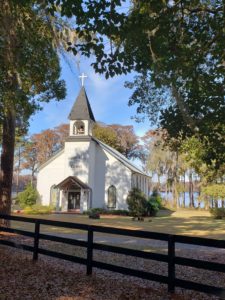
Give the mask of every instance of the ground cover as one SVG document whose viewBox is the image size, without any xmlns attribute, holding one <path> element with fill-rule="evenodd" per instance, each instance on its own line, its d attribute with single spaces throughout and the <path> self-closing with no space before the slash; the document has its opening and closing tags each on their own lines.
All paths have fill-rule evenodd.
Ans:
<svg viewBox="0 0 225 300">
<path fill-rule="evenodd" d="M 0 246 L 0 300 L 34 299 L 77 300 L 85 299 L 92 300 L 107 300 L 116 299 L 120 300 L 163 299 L 185 300 L 202 299 L 219 299 L 213 296 L 177 288 L 175 294 L 171 295 L 167 293 L 167 286 L 157 283 L 102 270 L 96 269 L 93 270 L 93 275 L 89 277 L 85 275 L 86 270 L 84 266 L 40 255 L 37 262 L 32 262 L 32 256 L 18 249 L 12 249 L 8 247 Z M 154 262 L 141 259 L 126 257 L 122 255 L 108 254 L 104 254 L 100 251 L 94 252 L 94 259 L 108 262 L 142 270 L 149 270 L 158 274 L 166 274 L 167 268 L 165 263 Z M 217 272 L 210 272 L 202 271 L 192 268 L 177 267 L 176 272 L 177 276 L 181 278 L 218 286 L 224 286 L 225 279 L 225 275 Z M 206 252 L 186 251 L 184 249 L 180 255 L 200 259 L 205 259 L 224 263 L 224 255 L 212 254 Z M 80 250 L 73 246 L 74 254 L 79 254 Z M 16 236 L 10 238 L 19 241 L 20 238 Z M 45 247 L 51 246 L 49 242 L 45 242 Z M 29 244 L 29 239 L 22 241 Z"/>
<path fill-rule="evenodd" d="M 209 212 L 204 210 L 181 209 L 174 212 L 169 210 L 162 210 L 158 217 L 149 218 L 145 218 L 144 222 L 132 221 L 132 217 L 109 215 L 102 215 L 100 219 L 98 220 L 89 219 L 87 215 L 69 214 L 59 214 L 43 215 L 31 216 L 34 217 L 62 221 L 63 221 L 94 225 L 107 226 L 137 230 L 143 230 L 168 233 L 171 234 L 179 234 L 184 235 L 205 237 L 219 239 L 225 239 L 225 219 L 217 220 L 212 218 Z M 46 232 L 66 234 L 72 235 L 73 234 L 81 233 L 81 231 L 50 226 L 42 226 L 41 228 L 42 232 Z M 12 227 L 18 228 L 26 230 L 33 230 L 34 228 L 33 224 L 16 222 L 12 221 Z M 27 214 L 26 217 L 30 217 Z"/>
</svg>

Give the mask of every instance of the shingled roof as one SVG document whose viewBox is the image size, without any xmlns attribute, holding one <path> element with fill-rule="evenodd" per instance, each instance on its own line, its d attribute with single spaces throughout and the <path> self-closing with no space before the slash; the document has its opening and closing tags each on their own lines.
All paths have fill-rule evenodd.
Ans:
<svg viewBox="0 0 225 300">
<path fill-rule="evenodd" d="M 72 120 L 91 120 L 95 122 L 95 120 L 90 104 L 84 87 L 82 87 L 78 96 L 73 106 L 69 115 L 69 119 Z"/>
</svg>

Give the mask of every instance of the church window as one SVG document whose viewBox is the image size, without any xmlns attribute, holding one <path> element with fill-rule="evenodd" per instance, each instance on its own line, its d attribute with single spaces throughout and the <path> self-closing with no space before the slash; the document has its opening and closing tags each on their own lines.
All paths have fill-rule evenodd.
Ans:
<svg viewBox="0 0 225 300">
<path fill-rule="evenodd" d="M 73 129 L 73 134 L 76 135 L 83 135 L 85 132 L 85 126 L 84 122 L 80 121 L 76 121 L 74 124 Z"/>
<path fill-rule="evenodd" d="M 116 200 L 117 196 L 116 193 L 117 195 L 116 187 L 113 185 L 111 185 L 108 189 L 108 208 L 116 208 Z"/>
<path fill-rule="evenodd" d="M 50 205 L 52 206 L 57 210 L 58 210 L 59 204 L 59 199 L 60 193 L 58 192 L 60 192 L 58 188 L 57 189 L 55 185 L 53 185 L 52 187 L 51 185 L 50 194 Z"/>
</svg>

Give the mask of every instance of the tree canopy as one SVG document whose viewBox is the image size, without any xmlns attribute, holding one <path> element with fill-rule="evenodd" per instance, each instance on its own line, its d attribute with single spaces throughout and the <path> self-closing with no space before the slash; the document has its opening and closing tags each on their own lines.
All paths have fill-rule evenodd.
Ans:
<svg viewBox="0 0 225 300">
<path fill-rule="evenodd" d="M 26 130 L 29 118 L 35 111 L 41 107 L 40 103 L 49 101 L 52 99 L 62 100 L 65 96 L 65 85 L 64 81 L 60 80 L 60 67 L 58 55 L 55 47 L 53 29 L 52 24 L 47 16 L 42 14 L 42 12 L 39 4 L 32 1 L 5 0 L 0 2 L 0 103 L 0 125 L 2 133 L 1 144 L 2 144 L 0 178 L 0 211 L 6 213 L 10 213 L 10 205 L 13 170 L 13 161 L 16 130 Z"/>
<path fill-rule="evenodd" d="M 208 150 L 205 161 L 208 165 L 214 165 L 218 170 L 225 161 L 225 143 L 224 139 L 225 123 L 225 91 L 224 87 L 225 79 L 224 45 L 225 31 L 225 6 L 222 0 L 213 1 L 209 0 L 176 0 L 172 1 L 156 0 L 147 0 L 139 1 L 133 0 L 129 10 L 123 8 L 124 1 L 114 1 L 104 0 L 99 2 L 82 0 L 78 2 L 64 1 L 60 2 L 62 14 L 68 16 L 76 15 L 76 29 L 81 37 L 85 37 L 88 42 L 71 45 L 68 50 L 72 50 L 75 54 L 79 51 L 86 56 L 94 55 L 96 59 L 93 66 L 97 72 L 104 73 L 107 78 L 116 74 L 126 73 L 135 70 L 138 74 L 133 83 L 128 83 L 127 86 L 135 89 L 129 103 L 137 105 L 137 113 L 146 114 L 152 122 L 158 121 L 158 126 L 166 128 L 170 137 L 176 138 L 182 135 L 183 139 L 195 135 Z M 46 1 L 52 14 L 56 13 L 54 5 L 59 1 Z"/>
</svg>

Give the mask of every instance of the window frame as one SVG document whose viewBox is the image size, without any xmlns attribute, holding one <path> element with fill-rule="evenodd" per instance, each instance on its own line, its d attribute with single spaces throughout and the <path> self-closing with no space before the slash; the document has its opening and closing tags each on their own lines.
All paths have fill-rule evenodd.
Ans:
<svg viewBox="0 0 225 300">
<path fill-rule="evenodd" d="M 107 207 L 109 209 L 116 209 L 117 199 L 117 190 L 115 186 L 114 185 L 110 185 L 107 192 L 108 192 Z M 109 198 L 112 197 L 112 199 Z M 112 204 L 112 205 L 109 204 L 113 203 Z"/>
</svg>

